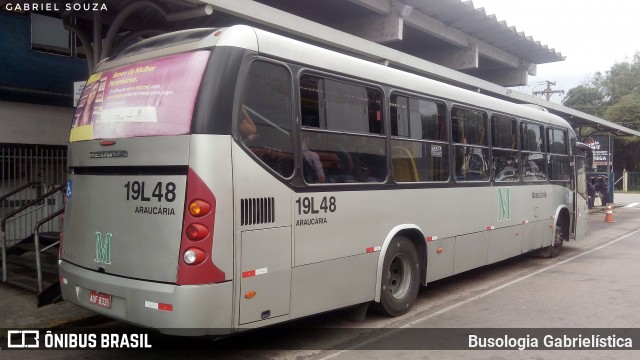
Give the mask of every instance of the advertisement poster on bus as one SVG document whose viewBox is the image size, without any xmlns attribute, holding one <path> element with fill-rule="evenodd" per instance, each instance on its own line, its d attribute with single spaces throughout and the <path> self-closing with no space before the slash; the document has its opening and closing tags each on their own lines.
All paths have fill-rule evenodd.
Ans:
<svg viewBox="0 0 640 360">
<path fill-rule="evenodd" d="M 88 80 L 79 100 L 73 121 L 70 142 L 93 139 L 161 135 L 176 135 L 189 133 L 196 96 L 209 55 L 209 51 L 198 51 L 138 63 L 102 72 L 94 73 Z"/>
</svg>

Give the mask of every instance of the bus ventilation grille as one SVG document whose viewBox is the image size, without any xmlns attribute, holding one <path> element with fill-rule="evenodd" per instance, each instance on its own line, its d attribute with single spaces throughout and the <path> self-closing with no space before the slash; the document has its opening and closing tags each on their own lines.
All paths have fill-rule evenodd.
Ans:
<svg viewBox="0 0 640 360">
<path fill-rule="evenodd" d="M 268 198 L 257 198 L 241 199 L 241 226 L 248 225 L 271 223 L 275 222 L 275 202 L 273 196 Z"/>
</svg>

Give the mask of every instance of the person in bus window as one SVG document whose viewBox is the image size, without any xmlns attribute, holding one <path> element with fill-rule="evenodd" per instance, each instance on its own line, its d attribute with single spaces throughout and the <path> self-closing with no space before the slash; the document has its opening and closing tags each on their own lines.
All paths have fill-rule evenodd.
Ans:
<svg viewBox="0 0 640 360">
<path fill-rule="evenodd" d="M 240 130 L 243 141 L 248 142 L 253 142 L 258 136 L 257 131 L 257 127 L 244 107 L 241 109 L 242 115 L 242 120 L 239 126 L 239 130 Z"/>
<path fill-rule="evenodd" d="M 380 93 L 374 90 L 367 89 L 368 95 L 368 111 L 369 133 L 382 134 L 382 124 L 381 101 Z"/>
<path fill-rule="evenodd" d="M 302 140 L 303 162 L 303 173 L 306 183 L 325 183 L 325 176 L 322 163 L 321 163 L 319 155 L 313 151 L 309 147 L 310 139 L 308 135 L 304 135 Z"/>
</svg>

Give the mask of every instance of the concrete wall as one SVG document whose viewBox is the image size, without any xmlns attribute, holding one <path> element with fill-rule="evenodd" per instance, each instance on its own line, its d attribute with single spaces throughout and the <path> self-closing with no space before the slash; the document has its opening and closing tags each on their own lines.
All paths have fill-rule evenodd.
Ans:
<svg viewBox="0 0 640 360">
<path fill-rule="evenodd" d="M 0 101 L 0 143 L 42 144 L 53 145 L 66 145 L 68 141 L 70 128 L 72 119 L 75 109 L 71 108 L 59 107 Z"/>
</svg>

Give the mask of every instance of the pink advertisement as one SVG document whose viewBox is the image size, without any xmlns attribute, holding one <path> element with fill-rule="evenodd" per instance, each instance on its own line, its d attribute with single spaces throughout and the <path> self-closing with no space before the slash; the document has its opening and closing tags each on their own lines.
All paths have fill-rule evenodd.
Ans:
<svg viewBox="0 0 640 360">
<path fill-rule="evenodd" d="M 197 51 L 141 62 L 94 74 L 89 78 L 80 98 L 74 117 L 70 138 L 70 142 L 93 139 L 164 135 L 177 135 L 189 133 L 196 97 L 209 56 L 211 51 Z"/>
</svg>

